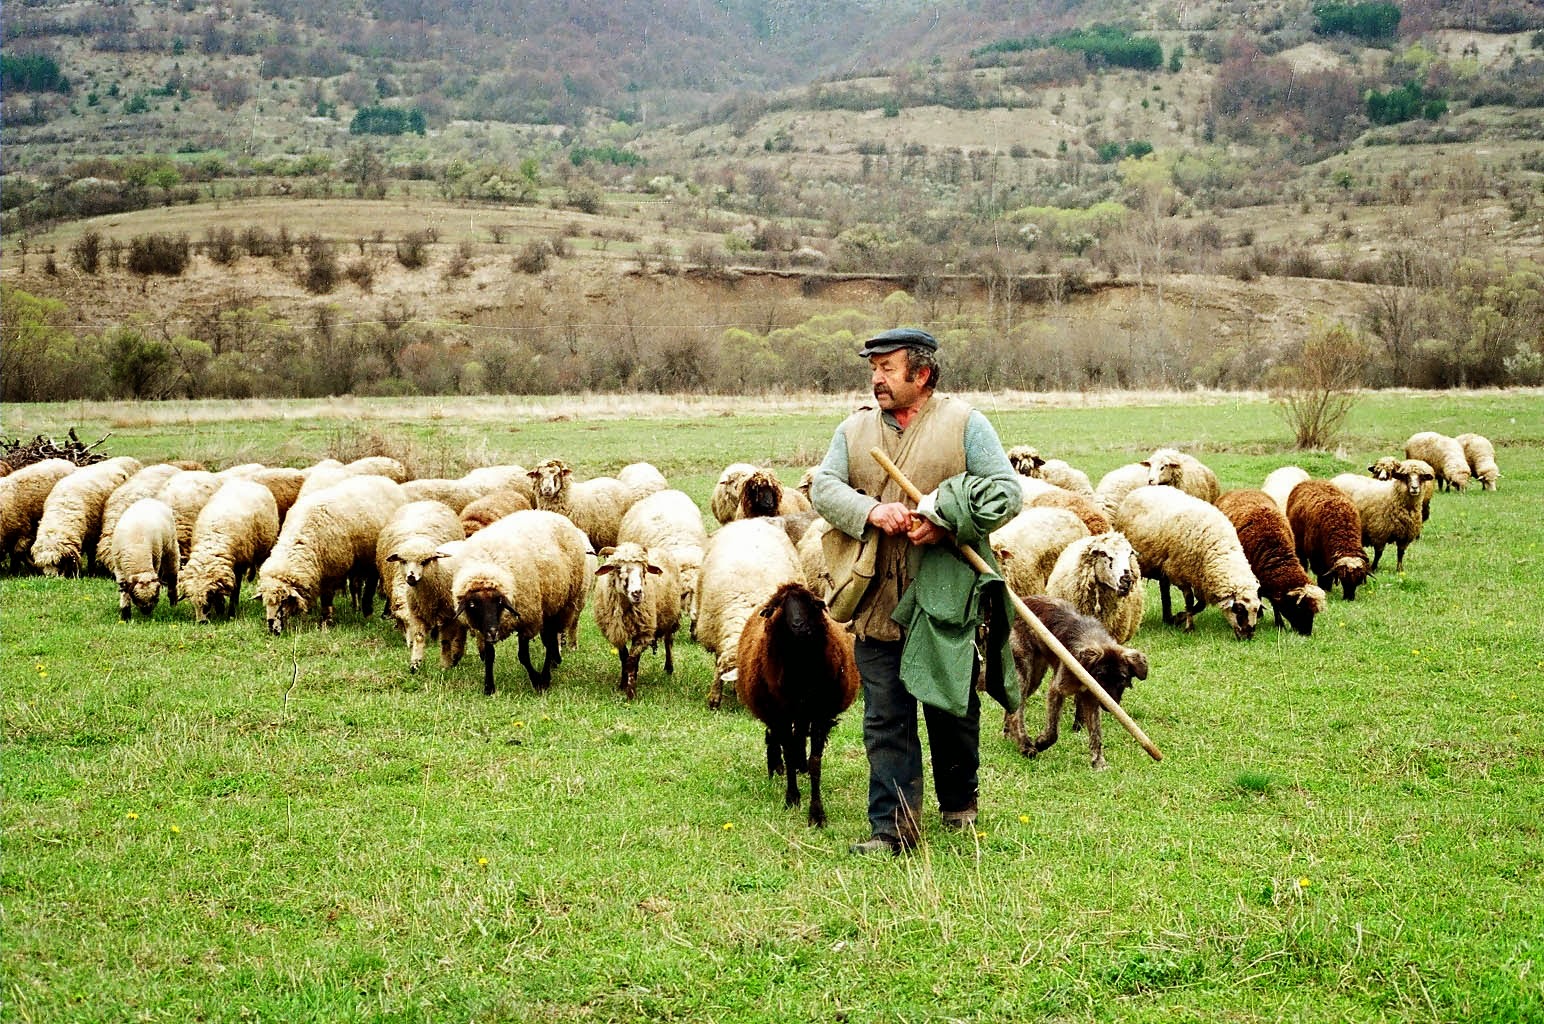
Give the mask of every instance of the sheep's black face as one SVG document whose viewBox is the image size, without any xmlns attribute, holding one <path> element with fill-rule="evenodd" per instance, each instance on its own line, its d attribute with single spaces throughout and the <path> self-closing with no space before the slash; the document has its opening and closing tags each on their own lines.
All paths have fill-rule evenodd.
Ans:
<svg viewBox="0 0 1544 1024">
<path fill-rule="evenodd" d="M 744 500 L 752 518 L 776 515 L 781 499 L 780 487 L 770 481 L 753 478 L 746 483 L 744 491 Z"/>
<path fill-rule="evenodd" d="M 1289 596 L 1282 599 L 1279 606 L 1286 621 L 1299 635 L 1308 636 L 1312 634 L 1314 620 L 1317 610 L 1312 602 L 1302 597 Z"/>
<path fill-rule="evenodd" d="M 458 605 L 458 613 L 470 629 L 491 640 L 502 638 L 505 634 L 501 627 L 502 616 L 506 610 L 513 615 L 514 611 L 502 594 L 495 592 L 475 592 L 464 597 Z"/>
<path fill-rule="evenodd" d="M 802 638 L 811 636 L 816 633 L 820 623 L 820 609 L 811 596 L 793 593 L 783 605 L 783 615 L 785 626 L 791 635 Z"/>
</svg>

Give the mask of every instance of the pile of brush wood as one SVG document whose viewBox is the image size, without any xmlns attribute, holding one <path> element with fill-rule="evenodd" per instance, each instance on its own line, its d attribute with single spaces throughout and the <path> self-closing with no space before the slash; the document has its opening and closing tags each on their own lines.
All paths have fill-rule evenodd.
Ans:
<svg viewBox="0 0 1544 1024">
<path fill-rule="evenodd" d="M 17 439 L 0 438 L 0 477 L 34 463 L 55 458 L 65 459 L 79 466 L 100 462 L 108 457 L 105 453 L 96 451 L 112 434 L 108 434 L 89 445 L 79 439 L 73 427 L 68 432 L 68 442 L 62 444 L 40 433 L 28 442 Z"/>
</svg>

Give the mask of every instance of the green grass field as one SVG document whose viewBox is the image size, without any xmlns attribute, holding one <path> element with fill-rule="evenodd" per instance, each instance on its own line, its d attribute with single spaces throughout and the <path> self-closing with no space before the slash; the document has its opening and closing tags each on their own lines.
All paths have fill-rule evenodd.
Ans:
<svg viewBox="0 0 1544 1024">
<path fill-rule="evenodd" d="M 944 834 L 929 805 L 924 846 L 905 859 L 854 860 L 845 847 L 865 834 L 866 769 L 858 708 L 841 719 L 826 760 L 827 830 L 810 830 L 765 775 L 761 727 L 736 706 L 706 710 L 709 658 L 683 638 L 673 679 L 647 654 L 636 703 L 616 693 L 616 662 L 586 614 L 580 647 L 539 697 L 501 646 L 495 697 L 483 698 L 475 652 L 456 670 L 409 676 L 401 637 L 342 606 L 339 627 L 269 636 L 250 602 L 234 624 L 198 628 L 185 604 L 121 625 L 112 581 L 3 577 L 4 1016 L 17 1021 L 542 1021 L 651 1019 L 749 1021 L 1516 1021 L 1544 1019 L 1544 632 L 1537 599 L 1544 549 L 1544 392 L 1369 396 L 1352 415 L 1340 455 L 1289 453 L 1285 428 L 1266 403 L 1238 399 L 1066 408 L 982 400 L 1006 442 L 1034 443 L 1097 476 L 1164 443 L 1190 447 L 1217 470 L 1225 488 L 1258 486 L 1268 469 L 1294 461 L 1320 475 L 1360 469 L 1419 429 L 1487 434 L 1505 474 L 1498 493 L 1441 494 L 1401 578 L 1386 566 L 1351 604 L 1334 597 L 1310 639 L 1263 626 L 1251 643 L 1236 642 L 1213 609 L 1185 636 L 1157 621 L 1155 587 L 1137 640 L 1153 667 L 1124 704 L 1166 756 L 1155 764 L 1111 721 L 1105 727 L 1108 773 L 1091 773 L 1081 733 L 1027 762 L 998 735 L 998 709 L 983 713 L 982 818 L 976 836 Z M 456 473 L 470 456 L 523 462 L 559 453 L 590 474 L 645 458 L 702 502 L 722 465 L 740 459 L 800 469 L 824 452 L 842 402 L 723 412 L 551 415 L 489 399 L 445 408 L 390 402 L 348 407 L 349 422 L 316 407 L 4 406 L 7 433 L 106 434 L 113 455 L 292 462 L 394 446 L 424 470 Z"/>
</svg>

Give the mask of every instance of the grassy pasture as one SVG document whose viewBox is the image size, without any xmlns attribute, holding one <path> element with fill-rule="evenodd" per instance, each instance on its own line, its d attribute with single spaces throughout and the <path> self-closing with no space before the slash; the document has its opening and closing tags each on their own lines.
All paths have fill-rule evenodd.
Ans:
<svg viewBox="0 0 1544 1024">
<path fill-rule="evenodd" d="M 111 581 L 3 577 L 4 997 L 13 1020 L 739 1020 L 1506 1021 L 1544 1018 L 1544 844 L 1537 813 L 1544 800 L 1544 636 L 1535 598 L 1544 558 L 1544 393 L 1370 395 L 1352 415 L 1342 453 L 1294 455 L 1270 406 L 1248 397 L 1140 398 L 1118 406 L 977 396 L 1007 442 L 1031 442 L 1098 475 L 1163 443 L 1195 448 L 1229 487 L 1256 486 L 1271 467 L 1297 461 L 1319 476 L 1360 469 L 1420 428 L 1490 435 L 1505 475 L 1498 493 L 1441 494 L 1401 578 L 1389 562 L 1352 604 L 1334 598 L 1309 639 L 1263 627 L 1251 643 L 1235 642 L 1212 610 L 1185 636 L 1157 621 L 1155 587 L 1137 641 L 1154 667 L 1125 705 L 1167 756 L 1155 764 L 1109 722 L 1106 773 L 1090 773 L 1081 734 L 1026 762 L 997 735 L 998 710 L 983 713 L 983 816 L 976 836 L 944 835 L 929 805 L 924 846 L 908 859 L 854 861 L 844 847 L 864 834 L 866 771 L 857 709 L 842 718 L 826 762 L 827 830 L 810 831 L 764 774 L 760 727 L 736 707 L 706 711 L 709 658 L 683 637 L 673 679 L 645 656 L 639 700 L 627 705 L 615 691 L 616 664 L 590 620 L 546 697 L 534 696 L 510 649 L 499 651 L 496 697 L 481 697 L 475 653 L 456 670 L 408 676 L 399 637 L 343 608 L 339 627 L 268 637 L 250 604 L 234 624 L 197 629 L 185 605 L 122 626 Z M 102 435 L 117 455 L 295 462 L 392 446 L 427 472 L 458 472 L 468 461 L 564 456 L 595 473 L 644 457 L 702 502 L 723 463 L 740 459 L 800 468 L 823 452 L 843 403 L 595 400 L 4 406 L 6 432 Z"/>
</svg>

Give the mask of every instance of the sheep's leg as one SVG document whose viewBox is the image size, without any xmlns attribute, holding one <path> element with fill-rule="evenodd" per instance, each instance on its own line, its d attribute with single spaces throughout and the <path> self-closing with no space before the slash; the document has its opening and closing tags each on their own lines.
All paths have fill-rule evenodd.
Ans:
<svg viewBox="0 0 1544 1024">
<path fill-rule="evenodd" d="M 539 676 L 532 663 L 530 653 L 530 639 L 523 634 L 518 634 L 518 641 L 517 656 L 520 663 L 525 670 L 534 688 L 539 691 L 541 687 L 538 681 Z"/>
<path fill-rule="evenodd" d="M 793 722 L 783 724 L 781 731 L 781 740 L 785 765 L 785 809 L 799 806 L 801 798 L 797 782 L 798 775 L 797 766 L 803 758 L 802 737 Z"/>
<path fill-rule="evenodd" d="M 1403 557 L 1408 544 L 1396 541 L 1396 574 L 1403 574 Z"/>
<path fill-rule="evenodd" d="M 495 645 L 480 634 L 478 638 L 479 654 L 484 666 L 484 696 L 492 696 L 495 692 L 494 676 L 495 650 Z M 525 650 L 525 639 L 521 637 L 521 647 L 522 663 L 528 660 Z"/>
<path fill-rule="evenodd" d="M 1154 578 L 1158 581 L 1160 593 L 1162 614 L 1162 619 L 1165 624 L 1173 624 L 1175 620 L 1172 611 L 1169 579 L 1166 575 L 1155 574 Z"/>
<path fill-rule="evenodd" d="M 364 579 L 360 600 L 361 612 L 363 619 L 368 619 L 372 616 L 377 579 L 375 574 L 371 573 Z"/>
<path fill-rule="evenodd" d="M 771 725 L 765 729 L 764 735 L 766 750 L 766 757 L 768 777 L 772 778 L 781 773 L 785 770 L 783 761 L 781 741 Z"/>
<path fill-rule="evenodd" d="M 421 623 L 410 620 L 406 627 L 406 641 L 410 651 L 409 664 L 410 673 L 417 673 L 423 664 L 427 639 L 427 634 Z"/>
<path fill-rule="evenodd" d="M 716 710 L 721 706 L 723 690 L 723 677 L 715 666 L 713 680 L 710 686 L 707 702 L 710 710 Z"/>
<path fill-rule="evenodd" d="M 543 665 L 539 673 L 532 675 L 533 687 L 539 692 L 545 692 L 550 685 L 552 668 L 562 659 L 559 651 L 561 627 L 556 625 L 549 625 L 541 630 L 540 635 L 544 650 Z"/>
<path fill-rule="evenodd" d="M 667 674 L 673 674 L 673 633 L 664 637 L 665 653 L 665 658 L 664 669 Z"/>
<path fill-rule="evenodd" d="M 815 827 L 824 827 L 826 819 L 821 792 L 821 773 L 823 750 L 830 732 L 835 724 L 835 719 L 825 722 L 812 723 L 809 745 L 808 768 L 811 792 L 811 801 L 809 811 L 809 824 Z"/>
<path fill-rule="evenodd" d="M 120 605 L 119 612 L 121 621 L 126 622 L 130 622 L 132 618 L 132 604 L 129 596 L 125 591 L 120 591 Z"/>
<path fill-rule="evenodd" d="M 1374 555 L 1370 567 L 1370 571 L 1376 571 L 1385 545 L 1373 545 Z"/>
<path fill-rule="evenodd" d="M 440 631 L 441 659 L 442 667 L 448 670 L 457 665 L 464 655 L 466 636 L 466 629 L 457 622 L 447 623 Z"/>
</svg>

